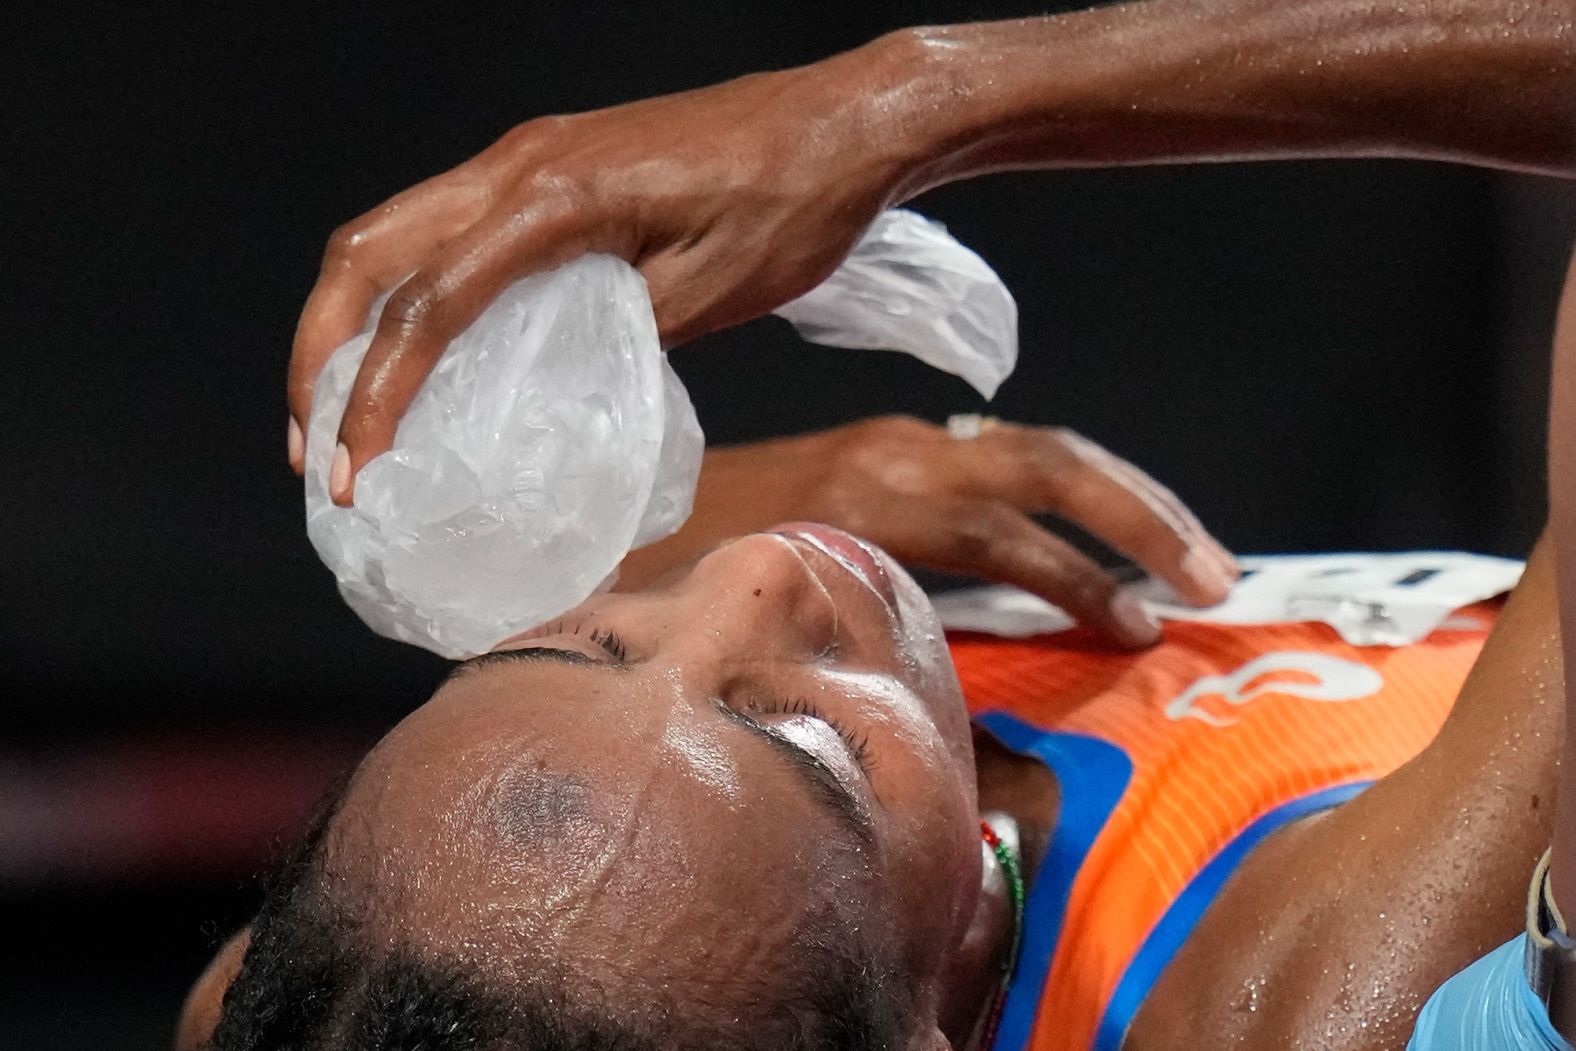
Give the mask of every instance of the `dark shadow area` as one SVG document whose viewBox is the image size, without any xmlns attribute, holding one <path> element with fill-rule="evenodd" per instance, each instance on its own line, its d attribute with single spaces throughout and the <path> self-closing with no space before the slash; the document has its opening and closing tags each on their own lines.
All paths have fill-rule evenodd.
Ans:
<svg viewBox="0 0 1576 1051">
<path fill-rule="evenodd" d="M 298 481 L 285 468 L 284 373 L 294 322 L 330 230 L 396 191 L 462 160 L 527 116 L 584 109 L 814 59 L 904 24 L 1040 13 L 1044 8 L 1004 3 L 687 3 L 540 5 L 318 5 L 302 19 L 283 9 L 58 9 L 19 38 L 23 59 L 10 70 L 13 165 L 22 179 L 3 226 L 15 266 L 0 438 L 6 600 L 0 610 L 5 715 L 0 740 L 0 856 L 0 1044 L 31 1049 L 164 1047 L 185 985 L 254 902 L 247 880 L 344 758 L 421 701 L 444 672 L 438 658 L 370 635 L 341 603 L 305 538 Z M 1543 391 L 1555 296 L 1576 221 L 1576 193 L 1552 182 L 1421 164 L 1372 161 L 1012 175 L 937 191 L 916 202 L 994 264 L 1017 296 L 1022 316 L 1022 365 L 989 411 L 1016 420 L 1071 425 L 1140 464 L 1183 496 L 1228 545 L 1245 552 L 1441 547 L 1523 554 L 1541 523 Z M 982 406 L 963 383 L 895 355 L 808 348 L 782 322 L 761 321 L 675 353 L 712 441 L 743 441 L 895 410 L 937 420 Z M 230 829 L 223 821 L 184 821 L 200 803 L 231 815 L 270 814 L 207 866 L 168 852 L 139 869 L 148 828 Z M 249 740 L 260 729 L 269 741 L 345 742 L 314 753 L 238 748 L 231 768 L 164 750 L 171 736 Z M 56 835 L 86 806 L 122 831 L 101 857 Z M 144 781 L 98 784 L 128 752 L 165 756 Z M 163 826 L 147 814 L 153 798 L 180 812 Z"/>
</svg>

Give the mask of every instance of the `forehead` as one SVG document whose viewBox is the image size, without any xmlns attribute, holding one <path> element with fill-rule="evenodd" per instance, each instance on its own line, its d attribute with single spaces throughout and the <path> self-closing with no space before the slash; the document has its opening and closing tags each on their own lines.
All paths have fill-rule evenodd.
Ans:
<svg viewBox="0 0 1576 1051">
<path fill-rule="evenodd" d="M 591 669 L 527 664 L 488 668 L 458 677 L 384 739 L 359 770 L 335 824 L 340 868 L 360 871 L 405 933 L 444 946 L 517 958 L 520 945 L 567 944 L 599 970 L 720 974 L 758 966 L 809 927 L 837 923 L 840 914 L 861 911 L 871 884 L 868 860 L 768 749 L 665 681 L 654 682 Z"/>
</svg>

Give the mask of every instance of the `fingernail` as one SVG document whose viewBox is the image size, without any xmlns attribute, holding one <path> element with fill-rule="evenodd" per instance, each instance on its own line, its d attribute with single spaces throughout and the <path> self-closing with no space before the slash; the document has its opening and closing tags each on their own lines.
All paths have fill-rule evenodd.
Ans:
<svg viewBox="0 0 1576 1051">
<path fill-rule="evenodd" d="M 288 459 L 291 466 L 298 469 L 302 466 L 304 459 L 304 437 L 300 425 L 292 415 L 289 419 L 287 435 L 287 449 Z"/>
<path fill-rule="evenodd" d="M 1180 572 L 1202 593 L 1224 597 L 1231 587 L 1232 579 L 1216 560 L 1212 559 L 1205 551 L 1196 548 L 1189 551 L 1183 558 L 1179 566 Z"/>
<path fill-rule="evenodd" d="M 329 488 L 331 496 L 337 501 L 343 499 L 348 492 L 351 481 L 351 467 L 348 449 L 343 443 L 339 443 L 336 448 L 331 467 L 329 479 Z"/>
<path fill-rule="evenodd" d="M 1137 644 L 1147 644 L 1158 640 L 1161 634 L 1161 627 L 1158 619 L 1153 616 L 1135 594 L 1127 590 L 1118 590 L 1112 599 L 1109 608 L 1114 619 L 1130 639 Z"/>
</svg>

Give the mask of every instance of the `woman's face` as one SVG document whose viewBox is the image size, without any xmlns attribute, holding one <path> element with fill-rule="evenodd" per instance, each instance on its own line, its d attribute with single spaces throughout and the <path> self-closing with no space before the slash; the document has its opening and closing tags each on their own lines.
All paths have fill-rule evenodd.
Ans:
<svg viewBox="0 0 1576 1051">
<path fill-rule="evenodd" d="M 923 593 L 889 557 L 833 529 L 794 525 L 728 542 L 661 586 L 640 593 L 603 595 L 465 665 L 374 749 L 356 775 L 331 828 L 329 872 L 373 895 L 388 933 L 504 972 L 538 967 L 545 954 L 566 977 L 676 1000 L 770 980 L 786 949 L 843 940 L 830 951 L 889 961 L 925 996 L 974 912 L 981 866 L 969 726 L 941 630 Z"/>
</svg>

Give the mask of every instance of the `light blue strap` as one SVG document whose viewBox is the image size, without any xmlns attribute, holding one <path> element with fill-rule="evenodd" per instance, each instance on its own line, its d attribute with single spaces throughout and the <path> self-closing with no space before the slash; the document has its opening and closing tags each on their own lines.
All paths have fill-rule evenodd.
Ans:
<svg viewBox="0 0 1576 1051">
<path fill-rule="evenodd" d="M 1483 957 L 1445 982 L 1428 1000 L 1419 1017 L 1407 1051 L 1573 1051 L 1572 1046 L 1557 1033 L 1550 1022 L 1546 1008 L 1530 988 L 1524 973 L 1525 933 Z"/>
</svg>

